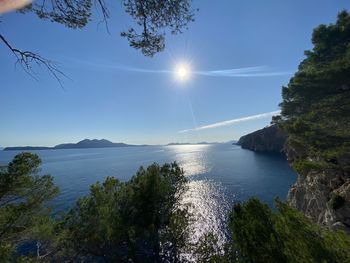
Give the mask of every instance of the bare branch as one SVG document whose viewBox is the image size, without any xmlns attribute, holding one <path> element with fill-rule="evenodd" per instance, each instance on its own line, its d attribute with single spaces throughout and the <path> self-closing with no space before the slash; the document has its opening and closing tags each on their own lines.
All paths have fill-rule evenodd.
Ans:
<svg viewBox="0 0 350 263">
<path fill-rule="evenodd" d="M 108 34 L 110 34 L 109 28 L 108 25 L 109 13 L 107 6 L 104 0 L 95 0 L 95 5 L 99 6 L 102 14 L 102 20 L 98 23 L 104 23 Z"/>
<path fill-rule="evenodd" d="M 66 75 L 60 70 L 58 68 L 56 63 L 41 56 L 33 52 L 29 51 L 23 51 L 13 47 L 5 38 L 4 36 L 0 34 L 0 40 L 9 48 L 16 58 L 17 59 L 16 64 L 20 64 L 24 71 L 34 78 L 35 79 L 36 79 L 35 74 L 32 68 L 32 65 L 35 64 L 39 66 L 43 65 L 58 82 L 63 89 L 62 81 L 61 77 L 66 77 Z"/>
</svg>

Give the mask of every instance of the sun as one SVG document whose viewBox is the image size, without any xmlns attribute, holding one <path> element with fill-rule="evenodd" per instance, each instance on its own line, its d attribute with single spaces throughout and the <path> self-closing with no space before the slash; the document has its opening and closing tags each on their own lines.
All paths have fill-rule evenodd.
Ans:
<svg viewBox="0 0 350 263">
<path fill-rule="evenodd" d="M 189 79 L 191 72 L 189 66 L 186 64 L 178 64 L 175 69 L 175 77 L 178 81 L 183 82 Z"/>
</svg>

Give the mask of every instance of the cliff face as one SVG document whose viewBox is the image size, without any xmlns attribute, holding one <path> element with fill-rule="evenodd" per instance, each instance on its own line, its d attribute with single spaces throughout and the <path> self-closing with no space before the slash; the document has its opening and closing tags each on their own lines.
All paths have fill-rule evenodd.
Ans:
<svg viewBox="0 0 350 263">
<path fill-rule="evenodd" d="M 296 165 L 298 161 L 306 159 L 311 163 L 330 163 L 334 164 L 334 168 L 330 168 L 328 164 L 326 168 L 310 168 L 303 172 L 299 171 L 297 181 L 293 184 L 288 193 L 288 201 L 291 206 L 304 213 L 316 222 L 322 225 L 328 226 L 335 229 L 341 229 L 350 233 L 350 175 L 346 170 L 337 168 L 346 166 L 350 164 L 350 153 L 347 153 L 337 158 L 328 160 L 321 157 L 309 156 L 309 150 L 306 145 L 292 146 L 287 143 L 287 135 L 274 125 L 241 137 L 237 144 L 243 148 L 259 152 L 272 152 L 277 153 L 285 152 L 289 163 L 292 167 Z"/>
<path fill-rule="evenodd" d="M 350 233 L 350 175 L 346 172 L 345 172 L 338 169 L 327 168 L 323 169 L 310 169 L 305 172 L 299 172 L 297 182 L 290 188 L 288 195 L 288 201 L 292 206 L 306 214 L 309 217 L 319 224 L 328 226 L 335 229 L 341 229 Z M 301 148 L 295 148 L 288 145 L 286 153 L 288 160 L 292 166 L 297 159 L 308 153 Z M 350 163 L 350 154 L 345 154 L 342 157 L 332 161 L 341 165 Z M 318 162 L 325 162 L 320 157 L 309 161 Z"/>
<path fill-rule="evenodd" d="M 241 137 L 237 144 L 241 146 L 242 148 L 251 150 L 259 152 L 267 152 L 280 153 L 283 151 L 287 136 L 284 132 L 279 129 L 275 124 L 271 126 L 267 127 Z"/>
<path fill-rule="evenodd" d="M 299 65 L 298 70 L 290 80 L 287 86 L 282 88 L 281 115 L 274 118 L 274 122 L 288 133 L 287 157 L 291 165 L 298 174 L 298 179 L 289 192 L 288 199 L 292 205 L 319 223 L 335 228 L 341 228 L 350 232 L 350 73 L 350 16 L 348 12 L 343 11 L 338 14 L 337 20 L 334 24 L 318 26 L 313 32 L 312 37 L 313 48 L 305 52 L 305 58 Z"/>
<path fill-rule="evenodd" d="M 290 80 L 287 86 L 282 87 L 281 116 L 273 116 L 273 121 L 288 134 L 287 146 L 285 150 L 289 163 L 298 174 L 298 179 L 289 192 L 288 199 L 291 205 L 304 213 L 317 222 L 335 228 L 340 228 L 350 232 L 350 73 L 350 13 L 343 11 L 338 14 L 336 23 L 317 27 L 313 32 L 312 39 L 313 49 L 305 51 L 305 58 L 299 65 L 298 70 Z M 263 136 L 267 132 L 259 131 L 249 135 L 241 140 L 242 147 L 254 150 L 261 150 L 270 149 L 270 136 Z"/>
</svg>

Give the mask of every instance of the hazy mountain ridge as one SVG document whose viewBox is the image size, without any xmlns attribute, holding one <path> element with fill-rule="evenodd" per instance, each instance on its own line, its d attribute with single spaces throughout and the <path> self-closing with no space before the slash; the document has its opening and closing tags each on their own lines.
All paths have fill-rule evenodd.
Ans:
<svg viewBox="0 0 350 263">
<path fill-rule="evenodd" d="M 122 143 L 115 143 L 105 139 L 98 140 L 99 139 L 85 139 L 76 143 L 71 143 L 59 144 L 53 147 L 29 146 L 25 146 L 7 147 L 2 150 L 8 151 L 13 150 L 46 150 L 65 149 L 73 149 L 94 148 L 102 148 L 123 147 L 128 147 L 141 146 L 139 145 L 133 145 Z"/>
</svg>

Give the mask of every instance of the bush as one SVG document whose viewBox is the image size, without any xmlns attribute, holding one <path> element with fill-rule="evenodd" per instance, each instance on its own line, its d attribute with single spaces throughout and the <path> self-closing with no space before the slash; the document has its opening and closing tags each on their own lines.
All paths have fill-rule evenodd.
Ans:
<svg viewBox="0 0 350 263">
<path fill-rule="evenodd" d="M 95 261 L 101 259 L 108 262 L 130 262 L 148 262 L 175 261 L 179 259 L 187 244 L 188 234 L 188 214 L 186 207 L 180 208 L 180 201 L 187 182 L 182 169 L 175 163 L 162 165 L 154 164 L 145 169 L 141 167 L 137 173 L 125 184 L 112 177 L 108 177 L 103 184 L 98 182 L 90 187 L 90 195 L 79 199 L 77 203 L 69 212 L 63 222 L 63 229 L 66 233 L 63 244 L 65 248 L 62 255 L 70 258 L 74 257 L 82 261 Z"/>
<path fill-rule="evenodd" d="M 49 175 L 37 175 L 41 162 L 40 158 L 35 154 L 27 153 L 20 153 L 14 157 L 7 167 L 0 168 L 0 258 L 2 262 L 14 261 L 16 248 L 26 242 L 35 242 L 39 240 L 45 240 L 50 234 L 53 225 L 50 216 L 51 208 L 47 206 L 47 202 L 57 195 L 58 189 L 53 183 L 53 178 Z"/>
<path fill-rule="evenodd" d="M 240 262 L 340 262 L 350 262 L 350 236 L 343 232 L 333 231 L 319 226 L 311 221 L 299 212 L 277 199 L 276 204 L 277 211 L 273 212 L 267 205 L 263 204 L 256 198 L 252 198 L 245 203 L 235 205 L 230 215 L 229 227 L 232 235 L 232 246 L 237 256 L 236 260 Z"/>
</svg>

